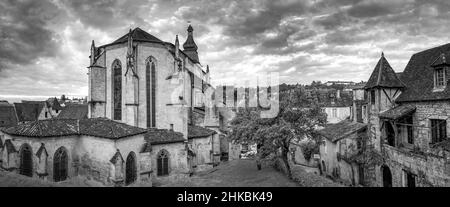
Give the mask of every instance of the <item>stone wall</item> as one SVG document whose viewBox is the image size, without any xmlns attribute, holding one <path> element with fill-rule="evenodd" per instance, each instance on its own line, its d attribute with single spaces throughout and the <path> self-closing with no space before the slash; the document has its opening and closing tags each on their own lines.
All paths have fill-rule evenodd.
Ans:
<svg viewBox="0 0 450 207">
<path fill-rule="evenodd" d="M 416 186 L 450 186 L 450 165 L 446 162 L 450 157 L 449 149 L 437 148 L 433 148 L 431 144 L 431 123 L 430 119 L 448 119 L 450 112 L 450 103 L 441 101 L 427 102 L 405 103 L 415 106 L 417 110 L 413 114 L 413 129 L 414 145 L 397 145 L 393 147 L 383 144 L 383 130 L 381 127 L 381 121 L 378 117 L 378 112 L 377 107 L 386 110 L 391 107 L 381 99 L 382 106 L 373 107 L 370 111 L 370 130 L 369 135 L 373 144 L 375 144 L 376 149 L 383 153 L 386 160 L 384 164 L 390 169 L 392 176 L 392 186 L 406 186 L 405 171 L 415 175 Z M 374 177 L 371 178 L 374 186 L 383 186 L 383 178 L 381 166 L 374 167 Z M 398 136 L 396 142 L 404 142 L 405 136 Z M 450 125 L 447 121 L 447 133 L 450 129 Z"/>
<path fill-rule="evenodd" d="M 194 161 L 194 166 L 205 165 L 211 165 L 213 161 L 212 152 L 213 148 L 212 143 L 212 136 L 208 136 L 208 137 L 201 138 L 189 139 L 189 145 L 196 155 L 193 161 Z"/>
<path fill-rule="evenodd" d="M 355 163 L 349 162 L 347 158 L 351 157 L 354 153 L 357 146 L 357 140 L 361 133 L 354 133 L 349 135 L 344 139 L 334 142 L 329 141 L 328 139 L 324 139 L 324 144 L 321 144 L 319 149 L 320 153 L 320 162 L 322 171 L 328 176 L 332 177 L 340 181 L 349 185 L 355 185 L 359 183 L 359 176 L 358 165 Z"/>
<path fill-rule="evenodd" d="M 39 179 L 52 180 L 54 179 L 53 173 L 54 159 L 55 152 L 62 147 L 66 150 L 68 157 L 68 177 L 83 176 L 100 182 L 108 186 L 114 185 L 111 179 L 113 176 L 112 164 L 110 161 L 118 150 L 126 161 L 126 155 L 132 152 L 136 154 L 137 177 L 139 181 L 141 171 L 148 171 L 150 170 L 140 166 L 142 161 L 151 163 L 150 159 L 144 160 L 140 155 L 139 151 L 144 143 L 144 139 L 143 135 L 138 135 L 126 138 L 115 140 L 86 136 L 72 136 L 45 138 L 31 138 L 16 136 L 6 135 L 4 139 L 11 139 L 17 151 L 20 151 L 21 146 L 27 144 L 32 148 L 33 174 L 33 178 Z M 43 145 L 49 156 L 37 157 L 36 153 L 39 149 Z M 20 153 L 16 152 L 13 161 L 15 166 L 19 168 L 20 162 Z M 125 175 L 125 163 L 123 163 L 122 174 Z M 3 163 L 3 167 L 7 167 L 8 163 Z M 3 154 L 3 159 L 8 155 Z"/>
<path fill-rule="evenodd" d="M 179 179 L 185 178 L 189 173 L 189 167 L 187 161 L 187 156 L 186 143 L 178 142 L 179 143 L 162 144 L 156 145 L 152 145 L 152 150 L 151 154 L 152 160 L 152 167 L 153 171 L 152 176 L 152 182 L 161 182 L 163 183 L 173 181 Z M 158 153 L 162 150 L 166 150 L 169 154 L 169 176 L 157 176 L 157 159 Z"/>
</svg>

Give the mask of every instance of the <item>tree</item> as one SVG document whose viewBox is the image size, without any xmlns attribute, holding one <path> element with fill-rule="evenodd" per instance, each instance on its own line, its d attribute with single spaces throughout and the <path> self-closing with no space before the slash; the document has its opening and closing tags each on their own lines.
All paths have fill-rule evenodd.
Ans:
<svg viewBox="0 0 450 207">
<path fill-rule="evenodd" d="M 257 155 L 263 159 L 268 158 L 272 155 L 279 155 L 286 167 L 288 172 L 288 176 L 291 177 L 291 172 L 288 160 L 289 147 L 292 140 L 297 139 L 308 138 L 313 140 L 317 143 L 320 143 L 320 137 L 315 129 L 319 126 L 323 126 L 326 122 L 326 114 L 322 112 L 321 108 L 317 105 L 308 101 L 305 97 L 302 88 L 295 88 L 293 93 L 280 96 L 280 110 L 277 116 L 270 118 L 260 118 L 261 108 L 247 108 L 239 110 L 234 118 L 231 122 L 231 129 L 230 138 L 240 143 L 256 143 L 259 147 Z"/>
<path fill-rule="evenodd" d="M 62 102 L 65 102 L 66 100 L 66 96 L 63 94 L 60 99 L 61 99 Z"/>
</svg>

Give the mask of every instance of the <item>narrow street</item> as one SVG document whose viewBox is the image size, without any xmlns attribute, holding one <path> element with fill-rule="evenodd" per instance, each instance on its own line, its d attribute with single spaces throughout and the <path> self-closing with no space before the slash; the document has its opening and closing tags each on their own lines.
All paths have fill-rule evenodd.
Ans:
<svg viewBox="0 0 450 207">
<path fill-rule="evenodd" d="M 195 175 L 186 181 L 169 184 L 163 186 L 180 187 L 298 187 L 300 185 L 293 181 L 283 174 L 270 166 L 264 166 L 260 172 L 257 168 L 254 160 L 236 160 L 222 163 L 214 169 Z"/>
</svg>

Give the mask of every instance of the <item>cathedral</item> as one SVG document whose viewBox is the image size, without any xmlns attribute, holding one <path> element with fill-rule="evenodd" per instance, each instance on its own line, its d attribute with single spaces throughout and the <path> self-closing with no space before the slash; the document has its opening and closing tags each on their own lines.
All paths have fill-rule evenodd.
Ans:
<svg viewBox="0 0 450 207">
<path fill-rule="evenodd" d="M 92 41 L 89 71 L 89 118 L 104 117 L 133 126 L 149 129 L 164 129 L 182 133 L 191 148 L 187 151 L 172 152 L 167 154 L 174 154 L 172 168 L 182 172 L 197 161 L 189 159 L 188 152 L 200 156 L 197 163 L 210 163 L 219 159 L 219 125 L 221 117 L 217 110 L 212 110 L 211 103 L 206 103 L 213 95 L 214 90 L 210 84 L 210 75 L 209 66 L 204 67 L 199 61 L 198 48 L 194 40 L 194 29 L 190 24 L 187 29 L 187 38 L 181 51 L 179 40 L 177 35 L 174 43 L 165 42 L 139 28 L 135 28 L 112 43 L 97 47 Z M 183 163 L 187 160 L 192 164 Z M 205 137 L 209 139 L 201 141 Z"/>
<path fill-rule="evenodd" d="M 224 121 L 224 107 L 220 108 L 213 106 L 215 89 L 211 86 L 209 66 L 201 65 L 194 38 L 194 29 L 190 24 L 187 29 L 187 37 L 182 50 L 177 35 L 173 43 L 165 42 L 139 28 L 135 28 L 111 43 L 97 47 L 93 40 L 90 51 L 90 61 L 88 69 L 88 119 L 67 118 L 42 120 L 25 122 L 16 126 L 0 128 L 0 168 L 34 178 L 59 182 L 78 176 L 83 176 L 100 182 L 107 186 L 127 186 L 138 185 L 151 186 L 154 181 L 162 183 L 185 178 L 195 172 L 211 168 L 219 163 L 221 158 L 221 149 L 225 143 L 222 129 Z"/>
</svg>

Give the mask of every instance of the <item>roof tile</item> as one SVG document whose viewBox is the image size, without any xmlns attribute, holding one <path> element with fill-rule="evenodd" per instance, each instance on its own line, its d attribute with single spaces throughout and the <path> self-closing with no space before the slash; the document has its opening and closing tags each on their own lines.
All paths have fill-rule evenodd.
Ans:
<svg viewBox="0 0 450 207">
<path fill-rule="evenodd" d="M 367 125 L 362 123 L 354 122 L 352 122 L 348 120 L 345 120 L 335 124 L 331 124 L 327 125 L 324 129 L 320 130 L 319 129 L 319 133 L 329 140 L 333 142 L 335 142 L 339 140 L 348 136 L 349 135 L 359 131 L 365 129 Z"/>
<path fill-rule="evenodd" d="M 405 86 L 396 75 L 396 74 L 388 62 L 385 58 L 383 54 L 374 69 L 365 87 L 367 89 L 378 87 L 398 88 L 402 88 Z"/>
</svg>

